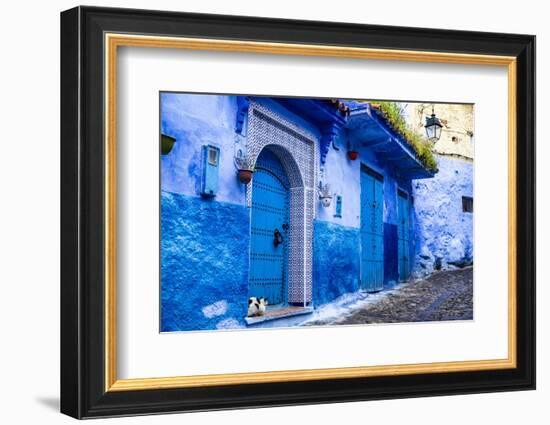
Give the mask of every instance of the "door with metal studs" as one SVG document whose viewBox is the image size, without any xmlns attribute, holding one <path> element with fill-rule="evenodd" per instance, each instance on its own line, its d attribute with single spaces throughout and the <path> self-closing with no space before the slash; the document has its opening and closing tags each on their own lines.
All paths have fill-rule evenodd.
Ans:
<svg viewBox="0 0 550 425">
<path fill-rule="evenodd" d="M 264 149 L 260 154 L 256 162 L 252 185 L 251 230 L 249 284 L 249 296 L 268 298 L 269 305 L 278 304 L 286 303 L 286 277 L 287 263 L 289 215 L 289 181 L 282 164 L 275 154 L 268 149 Z"/>
<path fill-rule="evenodd" d="M 403 282 L 409 278 L 410 272 L 410 260 L 409 262 L 410 250 L 410 203 L 409 196 L 404 192 L 398 189 L 398 265 L 399 281 Z"/>
<path fill-rule="evenodd" d="M 384 273 L 384 239 L 383 216 L 383 183 L 382 178 L 362 165 L 361 172 L 361 286 L 369 292 L 375 292 L 383 289 Z"/>
</svg>

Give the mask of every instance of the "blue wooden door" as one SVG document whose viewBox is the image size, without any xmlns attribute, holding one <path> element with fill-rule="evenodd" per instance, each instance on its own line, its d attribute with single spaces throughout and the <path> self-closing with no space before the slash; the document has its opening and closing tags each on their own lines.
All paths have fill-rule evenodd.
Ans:
<svg viewBox="0 0 550 425">
<path fill-rule="evenodd" d="M 408 195 L 400 190 L 398 192 L 398 265 L 399 281 L 406 281 L 410 275 L 410 222 L 410 204 Z"/>
<path fill-rule="evenodd" d="M 271 151 L 264 149 L 258 158 L 253 176 L 251 226 L 250 266 L 249 279 L 249 296 L 264 297 L 268 299 L 270 305 L 284 303 L 286 291 L 286 270 L 288 238 L 289 196 L 289 185 L 287 176 L 280 161 Z"/>
<path fill-rule="evenodd" d="M 383 289 L 384 271 L 383 203 L 383 184 L 380 177 L 364 167 L 362 167 L 361 174 L 361 282 L 363 288 L 370 292 L 375 292 Z"/>
</svg>

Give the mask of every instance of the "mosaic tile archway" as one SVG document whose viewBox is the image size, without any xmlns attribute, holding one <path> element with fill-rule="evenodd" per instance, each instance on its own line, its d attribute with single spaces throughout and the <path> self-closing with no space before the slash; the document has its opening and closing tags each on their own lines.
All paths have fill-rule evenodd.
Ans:
<svg viewBox="0 0 550 425">
<path fill-rule="evenodd" d="M 315 215 L 317 179 L 319 159 L 317 137 L 304 129 L 297 126 L 281 115 L 258 103 L 251 101 L 248 111 L 247 152 L 255 161 L 263 149 L 269 149 L 279 158 L 287 174 L 290 185 L 290 204 L 288 268 L 288 304 L 299 305 L 311 304 L 312 299 L 312 264 L 313 242 L 313 220 Z M 252 195 L 252 182 L 247 187 L 247 205 L 251 207 Z"/>
</svg>

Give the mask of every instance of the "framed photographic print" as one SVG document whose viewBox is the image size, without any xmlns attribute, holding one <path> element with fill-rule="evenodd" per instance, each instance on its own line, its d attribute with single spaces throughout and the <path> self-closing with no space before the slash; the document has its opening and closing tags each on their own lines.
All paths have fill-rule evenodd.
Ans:
<svg viewBox="0 0 550 425">
<path fill-rule="evenodd" d="M 119 9 L 79 7 L 61 13 L 61 190 L 62 194 L 61 365 L 61 412 L 79 418 L 530 389 L 535 388 L 535 135 L 535 36 Z"/>
</svg>

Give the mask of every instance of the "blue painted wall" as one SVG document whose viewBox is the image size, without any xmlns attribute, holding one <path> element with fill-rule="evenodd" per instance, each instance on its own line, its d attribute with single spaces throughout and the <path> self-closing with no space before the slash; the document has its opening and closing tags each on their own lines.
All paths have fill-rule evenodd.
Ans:
<svg viewBox="0 0 550 425">
<path fill-rule="evenodd" d="M 161 203 L 161 331 L 173 331 L 244 327 L 244 319 L 247 313 L 249 222 L 249 208 L 238 205 L 203 199 L 197 197 L 163 192 Z"/>
<path fill-rule="evenodd" d="M 197 95 L 177 93 L 161 93 L 161 133 L 177 138 L 171 153 L 161 156 L 161 189 L 174 193 L 190 195 L 199 195 L 202 170 L 201 158 L 203 145 L 211 144 L 220 148 L 219 190 L 215 200 L 245 205 L 245 187 L 238 181 L 233 161 L 235 150 L 235 125 L 237 110 L 237 101 L 235 96 L 208 95 Z"/>
<path fill-rule="evenodd" d="M 360 233 L 359 229 L 316 220 L 314 224 L 313 259 L 313 299 L 315 307 L 328 302 L 345 293 L 353 292 L 359 290 L 360 266 L 360 259 L 358 249 L 360 245 Z"/>
<path fill-rule="evenodd" d="M 456 157 L 437 155 L 439 171 L 432 179 L 414 181 L 415 232 L 416 243 L 414 273 L 418 276 L 428 275 L 438 268 L 443 270 L 466 265 L 473 264 L 473 214 L 462 212 L 462 196 L 468 196 L 473 197 L 473 175 L 474 169 L 472 161 Z"/>
<path fill-rule="evenodd" d="M 398 214 L 397 189 L 400 188 L 411 195 L 412 189 L 410 180 L 404 180 L 395 175 L 394 170 L 385 163 L 381 161 L 368 149 L 360 149 L 360 158 L 352 162 L 347 155 L 347 147 L 350 142 L 345 132 L 340 134 L 335 141 L 338 150 L 331 147 L 327 155 L 323 180 L 331 185 L 332 192 L 343 196 L 343 213 L 341 218 L 334 216 L 334 205 L 324 209 L 319 203 L 317 215 L 317 220 L 356 229 L 360 229 L 360 195 L 361 191 L 360 178 L 360 167 L 361 163 L 384 176 L 384 209 L 383 213 L 384 229 L 384 285 L 392 285 L 398 281 L 397 245 L 397 232 Z M 410 240 L 410 258 L 414 258 L 414 231 L 412 230 Z M 414 228 L 414 219 L 413 208 L 411 208 L 410 220 L 412 229 Z M 317 285 L 316 276 L 314 274 L 314 285 Z M 314 263 L 319 261 L 314 257 Z M 337 245 L 332 249 L 337 250 Z"/>
<path fill-rule="evenodd" d="M 161 132 L 177 139 L 173 149 L 168 155 L 161 156 L 161 231 L 161 291 L 162 331 L 217 329 L 243 326 L 247 308 L 250 210 L 246 207 L 245 186 L 239 183 L 233 160 L 236 150 L 246 145 L 246 135 L 236 135 L 235 128 L 238 106 L 236 96 L 161 93 Z M 314 223 L 313 288 L 314 306 L 324 304 L 345 293 L 356 291 L 360 286 L 360 168 L 361 162 L 384 176 L 384 284 L 392 283 L 397 280 L 397 187 L 411 193 L 411 181 L 402 181 L 386 163 L 382 162 L 368 149 L 362 149 L 358 160 L 352 161 L 347 157 L 348 133 L 343 131 L 335 138 L 335 147 L 329 147 L 323 174 L 317 177 L 330 184 L 334 194 L 342 195 L 342 217 L 335 217 L 335 202 L 327 209 L 318 204 Z M 219 191 L 213 199 L 200 198 L 201 160 L 201 147 L 207 144 L 220 148 Z M 307 121 L 286 110 L 282 105 L 268 98 L 254 99 L 319 137 L 321 131 Z M 416 240 L 428 241 L 431 236 L 415 230 Z M 411 237 L 411 252 L 414 248 L 415 237 Z"/>
</svg>

